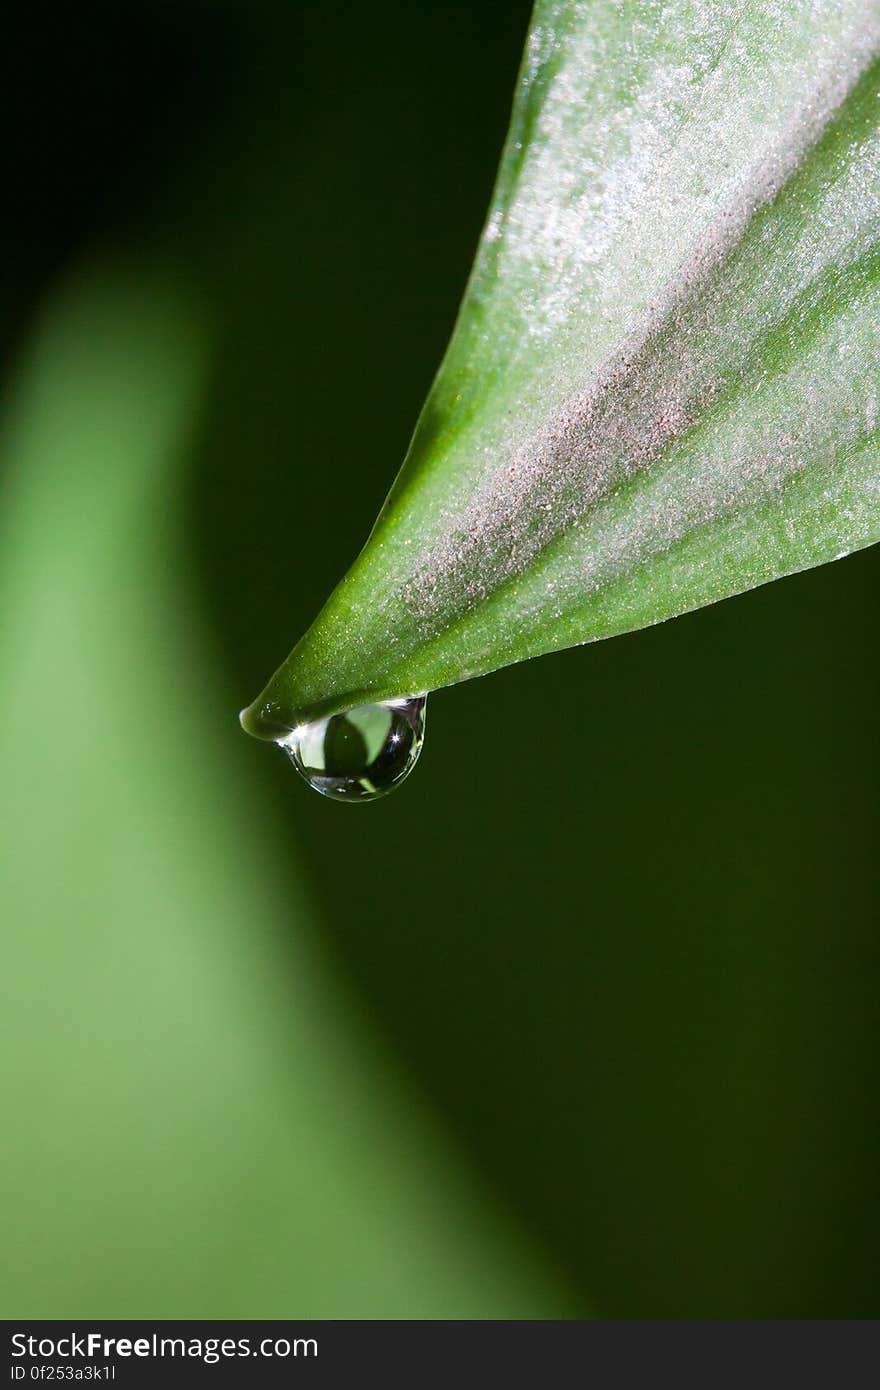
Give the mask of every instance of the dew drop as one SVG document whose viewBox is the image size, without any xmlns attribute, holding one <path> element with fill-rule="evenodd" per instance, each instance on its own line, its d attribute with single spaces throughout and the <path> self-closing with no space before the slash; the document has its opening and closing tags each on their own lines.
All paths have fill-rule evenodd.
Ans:
<svg viewBox="0 0 880 1390">
<path fill-rule="evenodd" d="M 321 794 L 337 800 L 351 802 L 372 800 L 387 794 L 405 779 L 416 763 L 423 745 L 427 696 L 423 695 L 372 704 L 366 704 L 296 728 L 277 741 L 309 785 Z"/>
</svg>

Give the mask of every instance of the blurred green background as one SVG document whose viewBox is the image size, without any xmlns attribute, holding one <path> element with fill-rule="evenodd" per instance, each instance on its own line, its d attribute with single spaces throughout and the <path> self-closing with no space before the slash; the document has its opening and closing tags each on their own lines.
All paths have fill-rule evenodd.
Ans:
<svg viewBox="0 0 880 1390">
<path fill-rule="evenodd" d="M 403 792 L 357 810 L 312 795 L 275 750 L 246 740 L 235 721 L 357 553 L 390 484 L 453 322 L 493 178 L 529 11 L 526 4 L 317 5 L 267 0 L 147 0 L 74 9 L 13 0 L 2 57 L 7 207 L 0 260 L 3 367 L 0 516 L 3 1028 L 1 1313 L 7 1317 L 787 1317 L 878 1315 L 877 899 L 878 665 L 873 639 L 880 557 L 874 550 L 641 634 L 532 663 L 432 696 L 423 761 Z"/>
</svg>

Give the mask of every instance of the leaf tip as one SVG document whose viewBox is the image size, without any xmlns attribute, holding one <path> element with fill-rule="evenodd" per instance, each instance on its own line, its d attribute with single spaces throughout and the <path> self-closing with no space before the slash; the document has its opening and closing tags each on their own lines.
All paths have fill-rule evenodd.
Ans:
<svg viewBox="0 0 880 1390">
<path fill-rule="evenodd" d="M 291 726 L 281 718 L 281 709 L 277 702 L 267 699 L 264 692 L 252 703 L 241 710 L 238 717 L 242 729 L 251 736 L 264 741 L 275 741 L 291 732 Z"/>
</svg>

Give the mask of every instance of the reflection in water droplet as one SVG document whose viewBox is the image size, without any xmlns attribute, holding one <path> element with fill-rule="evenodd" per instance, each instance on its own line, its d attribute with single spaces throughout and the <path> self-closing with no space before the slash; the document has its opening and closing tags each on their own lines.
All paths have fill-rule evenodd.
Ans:
<svg viewBox="0 0 880 1390">
<path fill-rule="evenodd" d="M 415 765 L 423 744 L 427 696 L 423 695 L 381 703 L 364 705 L 297 728 L 277 741 L 310 786 L 323 795 L 342 801 L 367 801 L 383 796 L 402 782 Z"/>
</svg>

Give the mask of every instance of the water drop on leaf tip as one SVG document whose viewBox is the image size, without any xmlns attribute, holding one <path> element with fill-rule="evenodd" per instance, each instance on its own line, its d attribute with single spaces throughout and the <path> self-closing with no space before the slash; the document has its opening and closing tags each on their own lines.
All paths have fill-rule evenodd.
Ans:
<svg viewBox="0 0 880 1390">
<path fill-rule="evenodd" d="M 382 797 L 401 784 L 414 767 L 423 746 L 427 695 L 421 695 L 361 706 L 297 727 L 275 741 L 287 754 L 302 777 L 317 792 L 332 799 L 349 802 L 364 802 Z"/>
</svg>

